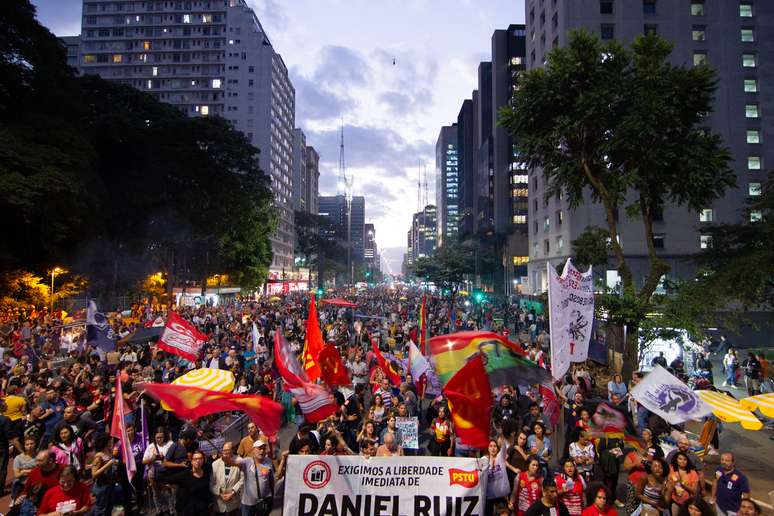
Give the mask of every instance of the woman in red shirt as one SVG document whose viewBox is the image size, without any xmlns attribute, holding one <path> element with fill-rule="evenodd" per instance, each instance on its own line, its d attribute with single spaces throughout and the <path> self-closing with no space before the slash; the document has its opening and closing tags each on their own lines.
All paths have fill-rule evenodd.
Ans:
<svg viewBox="0 0 774 516">
<path fill-rule="evenodd" d="M 617 512 L 614 506 L 607 501 L 612 497 L 605 486 L 599 486 L 598 488 L 589 492 L 588 507 L 583 511 L 582 516 L 617 516 Z"/>
<path fill-rule="evenodd" d="M 438 411 L 438 416 L 433 422 L 430 428 L 431 437 L 430 446 L 431 455 L 436 456 L 452 456 L 452 451 L 451 444 L 453 437 L 453 428 L 452 423 L 448 416 L 447 410 L 445 406 L 441 406 Z"/>
<path fill-rule="evenodd" d="M 85 514 L 89 509 L 91 505 L 91 497 L 88 487 L 84 484 L 78 481 L 76 469 L 72 466 L 65 466 L 61 471 L 59 475 L 59 484 L 46 491 L 42 499 L 38 512 L 39 516 L 55 516 L 66 513 L 73 515 Z"/>
<path fill-rule="evenodd" d="M 585 481 L 582 475 L 579 474 L 572 458 L 566 458 L 562 464 L 562 472 L 556 475 L 555 481 L 559 495 L 559 500 L 567 507 L 570 516 L 581 516 L 584 505 L 584 499 Z"/>
<path fill-rule="evenodd" d="M 537 458 L 531 457 L 528 461 L 528 466 L 527 471 L 522 472 L 516 477 L 513 492 L 509 506 L 516 509 L 516 516 L 523 516 L 532 505 L 542 497 L 542 487 L 543 479 L 539 476 L 540 464 Z"/>
</svg>

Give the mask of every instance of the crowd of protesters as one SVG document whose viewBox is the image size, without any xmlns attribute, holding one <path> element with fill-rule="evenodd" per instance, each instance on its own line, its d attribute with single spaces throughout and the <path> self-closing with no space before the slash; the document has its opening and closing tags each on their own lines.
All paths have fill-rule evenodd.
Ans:
<svg viewBox="0 0 774 516">
<path fill-rule="evenodd" d="M 759 514 L 745 475 L 736 468 L 732 453 L 722 453 L 720 465 L 710 478 L 685 436 L 666 457 L 658 440 L 673 428 L 631 400 L 627 392 L 644 376 L 636 372 L 630 382 L 615 373 L 606 384 L 597 383 L 598 376 L 579 363 L 554 389 L 563 408 L 564 418 L 557 422 L 549 417 L 538 386 L 510 384 L 496 389 L 488 448 L 473 450 L 458 438 L 444 396 L 424 400 L 414 378 L 404 372 L 401 385 L 394 385 L 374 364 L 370 350 L 373 341 L 385 352 L 403 355 L 410 340 L 416 342 L 421 293 L 375 289 L 349 297 L 358 304 L 357 311 L 320 305 L 319 314 L 324 341 L 338 345 L 353 384 L 333 390 L 340 411 L 318 424 L 308 424 L 272 364 L 273 333 L 280 330 L 296 353 L 302 351 L 309 296 L 289 295 L 278 301 L 236 301 L 220 306 L 181 307 L 176 310 L 209 337 L 200 360 L 191 362 L 159 350 L 152 342 L 122 343 L 108 356 L 92 347 L 83 334 L 44 313 L 14 318 L 11 332 L 4 338 L 0 363 L 0 490 L 10 487 L 12 513 L 19 514 L 209 514 L 267 515 L 281 503 L 289 454 L 380 456 L 427 455 L 453 457 L 480 457 L 488 476 L 486 514 L 605 516 L 619 513 L 653 515 Z M 143 382 L 170 382 L 190 370 L 204 367 L 231 370 L 236 380 L 234 392 L 267 396 L 284 405 L 283 424 L 298 426 L 295 436 L 286 444 L 249 423 L 242 441 L 210 446 L 212 417 L 192 423 L 180 420 L 134 386 Z M 486 310 L 461 298 L 451 310 L 444 300 L 427 296 L 427 325 L 430 336 L 469 328 L 503 332 L 522 345 L 533 362 L 548 368 L 549 329 L 542 314 L 529 308 L 490 304 Z M 117 378 L 128 407 L 127 434 L 138 470 L 130 481 L 116 442 L 109 434 Z M 591 437 L 595 407 L 602 403 L 623 413 L 642 442 L 634 447 L 620 437 Z M 165 315 L 162 308 L 137 304 L 129 318 L 113 318 L 112 325 L 117 338 L 129 337 L 137 327 Z M 417 417 L 420 436 L 418 448 L 408 447 L 395 418 Z M 252 340 L 253 323 L 260 333 L 257 343 Z M 14 478 L 4 478 L 11 461 Z"/>
</svg>

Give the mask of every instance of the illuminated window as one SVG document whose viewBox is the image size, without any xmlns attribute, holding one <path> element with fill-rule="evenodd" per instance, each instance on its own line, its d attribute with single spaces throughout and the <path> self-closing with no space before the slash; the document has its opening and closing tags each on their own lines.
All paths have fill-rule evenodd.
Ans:
<svg viewBox="0 0 774 516">
<path fill-rule="evenodd" d="M 714 210 L 712 209 L 702 209 L 699 213 L 699 221 L 702 222 L 713 222 L 714 218 Z"/>
<path fill-rule="evenodd" d="M 739 13 L 740 17 L 753 17 L 753 7 L 751 3 L 743 2 L 741 2 L 739 8 Z"/>
<path fill-rule="evenodd" d="M 529 257 L 527 256 L 514 256 L 513 259 L 513 265 L 518 266 L 524 265 L 528 263 L 529 261 Z"/>
<path fill-rule="evenodd" d="M 158 68 L 159 67 L 156 66 L 152 67 L 152 74 L 153 76 L 157 76 L 158 74 Z"/>
<path fill-rule="evenodd" d="M 712 243 L 712 239 L 711 235 L 700 235 L 700 248 L 702 249 L 706 249 L 710 248 Z"/>
<path fill-rule="evenodd" d="M 750 93 L 754 93 L 758 92 L 758 86 L 757 79 L 745 79 L 744 82 L 744 92 Z"/>
<path fill-rule="evenodd" d="M 212 83 L 211 87 L 214 88 L 221 88 L 222 82 L 222 80 L 220 79 L 212 79 Z"/>
<path fill-rule="evenodd" d="M 189 14 L 184 14 L 182 18 L 184 23 L 188 24 L 191 23 L 191 15 Z"/>
<path fill-rule="evenodd" d="M 150 50 L 151 48 L 151 42 L 147 40 L 143 42 L 143 49 L 146 50 Z"/>
<path fill-rule="evenodd" d="M 511 62 L 512 65 L 517 66 L 522 64 L 522 58 L 520 57 L 512 57 Z"/>
<path fill-rule="evenodd" d="M 202 17 L 202 23 L 212 23 L 212 15 L 210 14 L 203 14 Z"/>
<path fill-rule="evenodd" d="M 761 143 L 760 132 L 759 130 L 747 130 L 746 133 L 746 140 L 748 144 L 756 144 Z"/>
<path fill-rule="evenodd" d="M 754 29 L 750 28 L 745 28 L 741 29 L 741 41 L 744 42 L 754 42 L 755 38 Z"/>
<path fill-rule="evenodd" d="M 748 156 L 747 161 L 748 165 L 748 169 L 753 170 L 761 170 L 762 166 L 762 161 L 760 156 Z"/>
<path fill-rule="evenodd" d="M 762 221 L 763 218 L 761 210 L 751 210 L 750 212 L 750 216 L 749 220 L 754 223 Z"/>
<path fill-rule="evenodd" d="M 152 89 L 153 85 L 152 80 L 147 80 L 146 84 L 147 88 L 148 89 Z"/>
<path fill-rule="evenodd" d="M 206 106 L 201 106 L 200 110 L 200 114 L 203 116 L 208 116 L 209 114 L 209 106 L 204 105 Z"/>
<path fill-rule="evenodd" d="M 112 62 L 115 63 L 122 63 L 122 58 L 124 57 L 120 54 L 114 54 L 112 57 Z"/>
<path fill-rule="evenodd" d="M 751 196 L 758 196 L 762 195 L 762 184 L 758 182 L 752 182 L 748 184 L 748 195 Z"/>
<path fill-rule="evenodd" d="M 692 17 L 693 16 L 702 16 L 705 14 L 704 3 L 703 1 L 692 1 L 690 7 Z"/>
<path fill-rule="evenodd" d="M 706 37 L 705 26 L 694 26 L 692 32 L 692 41 L 705 41 Z"/>
<path fill-rule="evenodd" d="M 706 65 L 708 63 L 707 54 L 707 53 L 702 51 L 700 52 L 694 52 L 693 57 L 693 62 L 694 66 Z"/>
<path fill-rule="evenodd" d="M 556 239 L 556 246 L 557 252 L 562 251 L 563 249 L 563 237 L 561 236 L 557 236 Z"/>
<path fill-rule="evenodd" d="M 745 112 L 746 118 L 758 119 L 760 115 L 758 104 L 751 103 L 745 105 Z"/>
<path fill-rule="evenodd" d="M 95 63 L 96 61 L 96 56 L 91 54 L 86 54 L 88 55 L 84 55 L 83 58 L 84 63 Z"/>
<path fill-rule="evenodd" d="M 757 64 L 756 54 L 752 53 L 743 53 L 742 63 L 743 67 L 752 68 L 756 68 Z"/>
</svg>

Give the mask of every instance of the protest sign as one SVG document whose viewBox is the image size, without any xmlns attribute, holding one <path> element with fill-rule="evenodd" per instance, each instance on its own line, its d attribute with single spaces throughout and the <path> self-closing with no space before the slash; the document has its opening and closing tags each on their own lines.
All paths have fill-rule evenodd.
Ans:
<svg viewBox="0 0 774 516">
<path fill-rule="evenodd" d="M 401 446 L 405 449 L 419 449 L 418 426 L 418 417 L 396 417 L 396 428 L 401 431 L 402 439 Z"/>
<path fill-rule="evenodd" d="M 553 378 L 558 379 L 562 378 L 569 368 L 571 362 L 585 362 L 588 356 L 589 341 L 591 336 L 594 308 L 593 278 L 591 267 L 584 274 L 577 270 L 568 257 L 561 277 L 551 264 L 547 262 L 547 271 L 549 279 L 548 300 L 549 307 L 551 354 L 551 365 Z"/>
<path fill-rule="evenodd" d="M 671 424 L 680 424 L 690 420 L 699 420 L 712 412 L 712 408 L 684 383 L 658 364 L 651 372 L 632 389 L 631 396 L 640 404 L 666 421 Z"/>
<path fill-rule="evenodd" d="M 289 455 L 283 513 L 301 516 L 318 516 L 324 514 L 380 514 L 424 516 L 467 516 L 482 515 L 484 511 L 487 473 L 480 470 L 475 458 L 409 457 L 375 457 L 367 459 L 359 456 L 313 456 Z"/>
</svg>

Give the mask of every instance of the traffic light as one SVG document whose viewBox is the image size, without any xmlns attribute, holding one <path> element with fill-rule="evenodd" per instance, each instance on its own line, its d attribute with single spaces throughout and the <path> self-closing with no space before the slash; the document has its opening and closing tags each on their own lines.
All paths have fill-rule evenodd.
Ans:
<svg viewBox="0 0 774 516">
<path fill-rule="evenodd" d="M 322 288 L 318 288 L 316 292 L 317 297 L 318 296 L 322 296 L 324 292 Z"/>
<path fill-rule="evenodd" d="M 477 303 L 481 303 L 484 299 L 484 294 L 480 292 L 477 292 L 474 296 L 474 298 Z"/>
<path fill-rule="evenodd" d="M 368 270 L 365 274 L 366 278 L 369 278 L 371 276 L 371 272 L 368 272 Z"/>
</svg>

